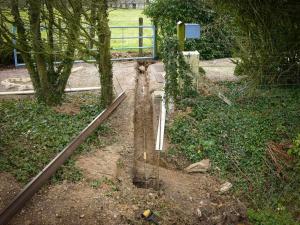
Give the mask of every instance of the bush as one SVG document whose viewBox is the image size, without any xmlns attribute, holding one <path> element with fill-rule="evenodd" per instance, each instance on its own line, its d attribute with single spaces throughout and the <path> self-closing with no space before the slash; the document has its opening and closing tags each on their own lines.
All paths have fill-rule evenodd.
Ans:
<svg viewBox="0 0 300 225">
<path fill-rule="evenodd" d="M 233 33 L 230 27 L 230 17 L 218 15 L 208 4 L 203 1 L 195 0 L 188 1 L 176 0 L 154 0 L 143 12 L 154 21 L 158 26 L 161 36 L 173 36 L 176 32 L 176 25 L 179 20 L 185 23 L 199 23 L 202 28 L 202 32 L 201 39 L 199 40 L 186 41 L 185 48 L 187 50 L 198 50 L 202 59 L 207 59 L 227 57 L 231 56 L 231 51 L 234 42 Z"/>
<path fill-rule="evenodd" d="M 239 46 L 239 50 L 236 55 L 242 59 L 237 72 L 241 74 L 249 76 L 256 85 L 300 84 L 300 37 L 299 14 L 299 4 L 293 0 L 274 0 L 256 1 L 214 0 L 227 16 L 229 13 L 234 19 L 234 23 L 238 30 L 236 38 Z"/>
</svg>

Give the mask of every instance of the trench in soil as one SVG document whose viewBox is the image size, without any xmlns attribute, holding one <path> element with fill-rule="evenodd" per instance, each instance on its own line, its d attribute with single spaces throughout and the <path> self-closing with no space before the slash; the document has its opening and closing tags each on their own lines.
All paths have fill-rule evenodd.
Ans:
<svg viewBox="0 0 300 225">
<path fill-rule="evenodd" d="M 158 167 L 155 166 L 158 161 L 157 156 L 155 150 L 154 133 L 153 124 L 153 108 L 152 104 L 151 95 L 149 91 L 149 80 L 147 70 L 147 64 L 141 64 L 141 63 L 137 66 L 145 66 L 145 72 L 142 72 L 137 69 L 137 74 L 135 92 L 135 101 L 134 124 L 134 154 L 133 177 L 133 184 L 140 188 L 151 188 L 158 189 L 159 186 L 158 181 Z"/>
</svg>

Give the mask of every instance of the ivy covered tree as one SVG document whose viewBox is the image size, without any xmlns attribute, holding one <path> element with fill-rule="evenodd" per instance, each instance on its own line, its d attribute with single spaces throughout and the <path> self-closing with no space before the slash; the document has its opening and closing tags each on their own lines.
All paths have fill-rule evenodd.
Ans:
<svg viewBox="0 0 300 225">
<path fill-rule="evenodd" d="M 12 45 L 12 40 L 16 41 L 12 47 L 16 48 L 20 53 L 25 63 L 34 87 L 36 94 L 38 100 L 49 105 L 55 105 L 60 103 L 73 65 L 76 46 L 76 41 L 79 37 L 79 27 L 82 10 L 81 2 L 76 0 L 69 0 L 63 1 L 49 0 L 45 1 L 41 0 L 31 0 L 25 1 L 11 0 L 0 9 L 0 14 L 2 23 L 0 29 L 1 35 L 4 45 Z M 64 30 L 64 37 L 67 41 L 63 49 L 60 50 L 55 40 L 55 27 L 59 20 L 63 20 L 65 25 Z M 10 31 L 13 25 L 16 29 L 16 34 Z M 58 65 L 54 62 L 58 59 L 62 62 Z M 62 12 L 61 9 L 69 9 Z"/>
<path fill-rule="evenodd" d="M 108 106 L 112 102 L 113 98 L 113 76 L 111 58 L 110 46 L 111 34 L 110 29 L 108 23 L 108 9 L 107 0 L 103 0 L 99 2 L 99 9 L 97 13 L 97 31 L 98 41 L 97 45 L 99 54 L 96 57 L 99 69 L 100 76 L 101 90 L 101 102 L 104 106 Z"/>
<path fill-rule="evenodd" d="M 197 23 L 201 25 L 201 38 L 198 40 L 187 40 L 185 43 L 185 50 L 198 50 L 201 58 L 206 59 L 230 57 L 232 53 L 232 48 L 235 47 L 234 43 L 234 30 L 231 26 L 231 17 L 227 15 L 222 15 L 222 16 L 215 11 L 210 0 L 192 0 L 188 1 L 176 0 L 154 0 L 149 4 L 143 12 L 155 22 L 159 29 L 160 43 L 162 42 L 165 37 L 176 34 L 176 26 L 177 22 L 181 21 L 185 23 Z"/>
</svg>

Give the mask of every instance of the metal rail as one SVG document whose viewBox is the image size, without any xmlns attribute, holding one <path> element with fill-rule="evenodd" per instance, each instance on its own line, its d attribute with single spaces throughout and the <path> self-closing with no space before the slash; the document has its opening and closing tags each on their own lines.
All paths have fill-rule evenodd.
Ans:
<svg viewBox="0 0 300 225">
<path fill-rule="evenodd" d="M 91 135 L 99 125 L 105 121 L 110 115 L 123 101 L 126 97 L 125 92 L 122 92 L 114 101 L 111 105 L 95 118 L 75 139 L 63 150 L 34 178 L 25 187 L 12 201 L 9 205 L 0 212 L 0 225 L 4 225 L 8 223 L 13 217 L 26 203 L 47 181 L 72 154 L 75 150 L 78 147 L 85 141 L 87 137 Z"/>
</svg>

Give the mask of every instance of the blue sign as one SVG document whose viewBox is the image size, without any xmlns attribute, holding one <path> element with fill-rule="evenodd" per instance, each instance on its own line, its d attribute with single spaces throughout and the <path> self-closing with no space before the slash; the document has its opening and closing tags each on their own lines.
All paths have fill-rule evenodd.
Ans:
<svg viewBox="0 0 300 225">
<path fill-rule="evenodd" d="M 185 38 L 188 39 L 200 39 L 201 33 L 201 28 L 199 24 L 185 24 Z"/>
</svg>

